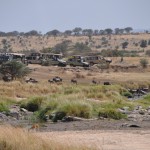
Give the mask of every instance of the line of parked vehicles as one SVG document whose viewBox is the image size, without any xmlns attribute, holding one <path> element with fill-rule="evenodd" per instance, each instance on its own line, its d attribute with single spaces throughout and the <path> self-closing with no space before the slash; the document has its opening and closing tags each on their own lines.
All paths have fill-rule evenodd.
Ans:
<svg viewBox="0 0 150 150">
<path fill-rule="evenodd" d="M 77 55 L 70 56 L 69 58 L 63 58 L 63 56 L 62 54 L 46 53 L 32 53 L 28 56 L 25 56 L 25 54 L 17 53 L 1 53 L 0 56 L 0 62 L 1 64 L 8 61 L 15 60 L 23 62 L 25 64 L 39 64 L 45 66 L 55 65 L 60 66 L 64 66 L 62 67 L 69 65 L 73 67 L 80 66 L 84 67 L 88 67 L 93 65 L 95 64 L 99 64 L 103 66 L 105 68 L 109 67 L 109 65 L 112 61 L 111 59 L 107 59 L 101 56 L 97 55 L 89 55 L 85 56 Z"/>
</svg>

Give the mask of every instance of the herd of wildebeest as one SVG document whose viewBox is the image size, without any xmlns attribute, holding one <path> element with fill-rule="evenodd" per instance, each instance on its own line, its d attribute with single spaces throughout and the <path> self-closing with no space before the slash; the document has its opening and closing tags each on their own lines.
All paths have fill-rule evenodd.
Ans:
<svg viewBox="0 0 150 150">
<path fill-rule="evenodd" d="M 132 89 L 127 89 L 130 94 L 131 92 L 131 95 L 127 95 L 127 98 L 132 98 L 137 97 L 137 98 L 142 96 L 148 94 L 150 90 L 150 87 L 138 87 L 140 88 Z M 63 80 L 61 77 L 57 76 L 54 77 L 48 80 L 48 83 L 53 84 L 62 84 Z M 28 83 L 38 83 L 38 82 L 37 80 L 33 78 L 28 78 L 30 79 L 26 79 L 25 82 Z M 91 84 L 95 85 L 99 85 L 101 83 L 98 81 L 94 78 L 91 80 Z M 75 84 L 76 86 L 78 84 L 78 80 L 76 78 L 72 78 L 70 81 L 71 84 Z M 107 86 L 112 85 L 112 83 L 108 81 L 106 81 L 102 83 L 101 84 L 101 85 L 105 85 Z"/>
<path fill-rule="evenodd" d="M 49 83 L 62 83 L 63 81 L 63 79 L 61 77 L 57 76 L 53 77 L 53 78 L 48 80 Z M 28 78 L 30 79 L 26 79 L 25 82 L 28 83 L 38 83 L 38 81 L 37 80 L 33 78 Z M 69 81 L 73 84 L 77 84 L 76 85 L 78 84 L 78 80 L 74 78 L 73 78 Z M 96 85 L 97 84 L 99 84 L 99 81 L 95 80 L 97 79 L 92 79 L 92 81 L 91 82 Z M 107 81 L 107 82 L 102 83 L 105 85 L 111 85 L 111 83 Z"/>
</svg>

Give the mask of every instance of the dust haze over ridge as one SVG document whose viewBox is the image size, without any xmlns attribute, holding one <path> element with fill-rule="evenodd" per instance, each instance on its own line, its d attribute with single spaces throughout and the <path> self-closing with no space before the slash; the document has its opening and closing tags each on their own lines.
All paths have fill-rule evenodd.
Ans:
<svg viewBox="0 0 150 150">
<path fill-rule="evenodd" d="M 26 32 L 34 29 L 43 33 L 45 33 L 51 30 L 56 29 L 63 31 L 77 27 L 86 28 L 96 29 L 115 28 L 122 28 L 130 26 L 135 29 L 150 29 L 150 22 L 148 18 L 148 14 L 150 14 L 150 10 L 149 8 L 150 4 L 150 0 L 121 0 L 123 1 L 117 0 L 71 0 L 73 1 L 67 0 L 62 1 L 58 0 L 52 1 L 54 0 L 21 0 L 23 1 L 17 0 L 0 0 L 0 21 L 1 19 L 0 27 L 0 31 L 8 32 L 18 30 L 16 31 L 22 32 L 20 31 Z"/>
</svg>

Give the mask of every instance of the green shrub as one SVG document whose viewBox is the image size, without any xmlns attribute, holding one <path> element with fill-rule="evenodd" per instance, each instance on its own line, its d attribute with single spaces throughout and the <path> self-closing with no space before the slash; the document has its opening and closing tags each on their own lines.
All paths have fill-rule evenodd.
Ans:
<svg viewBox="0 0 150 150">
<path fill-rule="evenodd" d="M 132 93 L 131 93 L 127 91 L 128 92 L 124 92 L 123 91 L 122 96 L 129 97 L 133 97 Z"/>
<path fill-rule="evenodd" d="M 51 110 L 55 110 L 58 106 L 60 104 L 59 100 L 50 100 L 47 105 L 47 108 L 51 108 Z"/>
<path fill-rule="evenodd" d="M 72 86 L 65 87 L 64 90 L 64 94 L 66 95 L 75 93 L 76 94 L 81 92 L 81 89 L 78 87 L 72 85 Z"/>
<path fill-rule="evenodd" d="M 66 116 L 66 112 L 55 112 L 55 114 L 51 117 L 53 118 L 51 118 L 53 122 L 58 122 L 56 121 L 61 120 Z"/>
<path fill-rule="evenodd" d="M 146 108 L 150 106 L 150 94 L 144 97 L 144 99 L 140 100 L 138 100 L 136 101 L 138 105 L 141 105 Z"/>
<path fill-rule="evenodd" d="M 100 117 L 109 118 L 117 120 L 121 119 L 126 117 L 126 115 L 125 115 L 120 112 L 115 110 L 115 109 L 110 108 L 108 109 L 103 109 L 99 110 L 98 115 Z"/>
<path fill-rule="evenodd" d="M 58 111 L 60 112 L 64 112 L 68 115 L 80 117 L 86 118 L 90 118 L 92 114 L 92 106 L 89 104 L 81 102 L 67 102 L 65 103 L 60 106 L 59 105 Z"/>
<path fill-rule="evenodd" d="M 51 107 L 47 107 L 43 109 L 42 109 L 39 111 L 37 116 L 40 121 L 45 121 L 43 122 L 47 121 L 47 115 L 50 110 L 51 112 Z"/>
<path fill-rule="evenodd" d="M 144 58 L 140 60 L 140 63 L 143 68 L 146 68 L 148 64 L 148 60 Z"/>
<path fill-rule="evenodd" d="M 9 111 L 8 106 L 6 103 L 2 102 L 0 102 L 0 112 L 5 112 L 3 111 L 8 112 Z"/>
<path fill-rule="evenodd" d="M 28 111 L 32 111 L 33 112 L 37 111 L 41 108 L 42 102 L 46 99 L 43 97 L 34 97 L 30 99 L 26 104 L 24 103 L 21 104 L 21 108 L 22 107 L 28 110 Z"/>
</svg>

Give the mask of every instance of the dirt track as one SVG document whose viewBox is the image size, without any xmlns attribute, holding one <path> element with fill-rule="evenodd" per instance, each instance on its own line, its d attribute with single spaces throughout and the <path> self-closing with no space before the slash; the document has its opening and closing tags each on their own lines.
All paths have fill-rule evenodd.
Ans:
<svg viewBox="0 0 150 150">
<path fill-rule="evenodd" d="M 67 145 L 76 146 L 86 146 L 90 148 L 91 149 L 93 148 L 97 150 L 149 150 L 150 144 L 149 139 L 150 141 L 150 125 L 149 121 L 137 122 L 130 121 L 124 120 L 97 120 L 93 121 L 78 121 L 66 123 L 62 122 L 54 123 L 49 123 L 43 126 L 40 130 L 41 132 L 33 133 L 47 140 L 53 140 L 56 142 Z M 141 128 L 129 127 L 123 127 L 122 124 L 127 124 L 125 123 L 132 125 L 130 124 L 139 125 L 140 127 Z"/>
<path fill-rule="evenodd" d="M 118 120 L 109 120 L 105 119 L 107 120 L 99 120 L 81 121 L 65 122 L 51 123 L 53 122 L 47 123 L 46 123 L 40 127 L 40 131 L 44 132 L 55 131 L 74 131 L 91 130 L 150 130 L 150 122 L 148 121 L 136 121 Z M 125 124 L 132 125 L 137 125 L 140 127 L 130 127 L 124 126 Z"/>
<path fill-rule="evenodd" d="M 98 150 L 149 150 L 150 148 L 150 141 L 149 143 L 150 137 L 150 130 L 144 131 L 140 130 L 140 131 L 135 130 L 133 131 L 129 131 L 107 130 L 103 131 L 105 130 L 98 131 L 98 130 L 93 131 L 90 130 L 86 131 L 73 131 L 53 132 L 48 132 L 34 133 L 41 137 L 47 140 L 53 140 L 58 141 L 58 142 L 63 144 L 64 143 L 68 145 L 81 146 L 86 146 L 92 148 L 90 149 L 94 148 Z"/>
</svg>

